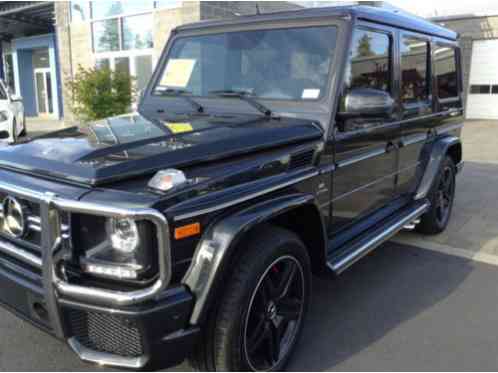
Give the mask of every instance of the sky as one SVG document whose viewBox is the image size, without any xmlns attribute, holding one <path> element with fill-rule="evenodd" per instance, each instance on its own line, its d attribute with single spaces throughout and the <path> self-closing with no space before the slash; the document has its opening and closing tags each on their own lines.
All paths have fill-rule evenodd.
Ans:
<svg viewBox="0 0 498 373">
<path fill-rule="evenodd" d="M 395 6 L 424 17 L 457 15 L 466 14 L 489 15 L 498 15 L 498 1 L 486 0 L 434 0 L 430 1 L 424 0 L 390 0 L 388 2 Z"/>
<path fill-rule="evenodd" d="M 423 17 L 446 16 L 467 14 L 486 15 L 498 15 L 498 0 L 414 0 L 388 0 L 386 1 L 396 7 L 397 7 Z M 317 7 L 321 3 L 326 5 L 327 1 L 323 2 L 319 1 L 311 2 L 300 1 L 299 4 L 303 5 L 307 3 Z M 339 4 L 336 0 L 328 3 Z M 345 3 L 351 3 L 351 1 L 345 1 Z"/>
</svg>

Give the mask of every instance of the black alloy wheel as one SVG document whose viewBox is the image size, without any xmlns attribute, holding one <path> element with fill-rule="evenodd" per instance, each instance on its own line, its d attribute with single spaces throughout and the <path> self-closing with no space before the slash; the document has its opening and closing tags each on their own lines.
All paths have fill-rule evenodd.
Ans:
<svg viewBox="0 0 498 373">
<path fill-rule="evenodd" d="M 303 318 L 304 310 L 304 276 L 303 269 L 298 260 L 291 256 L 284 256 L 274 261 L 264 273 L 251 297 L 245 323 L 243 340 L 246 359 L 249 366 L 253 371 L 269 371 L 274 369 L 288 353 L 293 345 L 298 333 L 300 324 Z"/>
<path fill-rule="evenodd" d="M 454 178 L 454 169 L 449 165 L 445 165 L 442 171 L 441 176 L 437 190 L 435 203 L 436 205 L 436 217 L 438 222 L 441 226 L 445 226 L 450 216 L 453 200 L 455 188 Z"/>
<path fill-rule="evenodd" d="M 455 178 L 456 174 L 456 167 L 452 158 L 448 154 L 442 162 L 437 175 L 427 197 L 430 203 L 430 208 L 421 218 L 420 222 L 415 228 L 419 233 L 428 234 L 439 234 L 445 230 L 449 222 L 452 212 L 456 188 Z"/>
</svg>

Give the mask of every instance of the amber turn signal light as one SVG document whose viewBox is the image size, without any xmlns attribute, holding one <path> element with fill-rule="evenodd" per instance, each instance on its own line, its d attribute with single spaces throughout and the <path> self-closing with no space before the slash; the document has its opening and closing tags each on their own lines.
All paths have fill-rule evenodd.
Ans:
<svg viewBox="0 0 498 373">
<path fill-rule="evenodd" d="M 200 224 L 201 223 L 195 223 L 191 224 L 175 228 L 174 232 L 174 236 L 176 240 L 177 240 L 193 236 L 200 234 L 201 229 Z"/>
</svg>

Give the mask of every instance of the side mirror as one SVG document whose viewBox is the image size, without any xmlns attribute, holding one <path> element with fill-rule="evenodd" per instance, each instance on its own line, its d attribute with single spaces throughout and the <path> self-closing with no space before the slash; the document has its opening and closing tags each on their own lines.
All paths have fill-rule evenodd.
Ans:
<svg viewBox="0 0 498 373">
<path fill-rule="evenodd" d="M 367 117 L 380 117 L 384 118 L 391 117 L 395 108 L 395 102 L 388 92 L 367 88 L 362 88 L 360 89 L 354 89 L 351 91 L 344 97 L 341 109 L 338 114 L 340 118 L 345 119 Z"/>
<path fill-rule="evenodd" d="M 8 139 L 10 136 L 9 132 L 4 130 L 5 131 L 0 131 L 0 140 Z"/>
</svg>

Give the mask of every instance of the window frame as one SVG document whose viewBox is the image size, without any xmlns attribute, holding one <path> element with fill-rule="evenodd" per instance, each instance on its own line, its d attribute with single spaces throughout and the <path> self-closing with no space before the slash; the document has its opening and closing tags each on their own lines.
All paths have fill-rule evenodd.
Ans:
<svg viewBox="0 0 498 373">
<path fill-rule="evenodd" d="M 357 21 L 351 26 L 350 37 L 348 43 L 345 61 L 341 78 L 341 84 L 339 87 L 338 102 L 340 103 L 345 90 L 345 73 L 351 60 L 354 33 L 358 30 L 366 31 L 383 34 L 389 37 L 389 67 L 390 71 L 389 78 L 389 93 L 394 101 L 396 106 L 394 112 L 396 114 L 391 121 L 383 120 L 372 120 L 372 126 L 368 128 L 345 131 L 339 131 L 339 127 L 337 121 L 337 117 L 334 121 L 334 131 L 331 131 L 331 137 L 337 140 L 356 136 L 366 131 L 377 130 L 394 125 L 396 125 L 398 113 L 399 91 L 399 87 L 397 83 L 399 75 L 399 56 L 397 41 L 399 40 L 398 31 L 395 27 L 363 21 Z"/>
<path fill-rule="evenodd" d="M 395 62 L 396 50 L 395 45 L 396 41 L 396 37 L 394 29 L 388 27 L 384 27 L 380 25 L 367 23 L 357 23 L 352 29 L 351 36 L 351 40 L 349 44 L 348 57 L 347 56 L 346 66 L 351 63 L 352 58 L 351 57 L 353 50 L 353 38 L 356 31 L 359 30 L 375 33 L 382 34 L 388 37 L 389 43 L 389 55 L 388 59 L 389 65 L 389 88 L 387 91 L 391 96 L 394 100 L 396 95 L 395 88 L 395 72 L 396 60 Z M 343 86 L 345 83 L 343 81 Z"/>
<path fill-rule="evenodd" d="M 147 92 L 148 96 L 158 99 L 164 99 L 164 97 L 155 93 L 155 88 L 159 85 L 165 68 L 175 42 L 180 39 L 185 38 L 201 36 L 214 36 L 229 33 L 246 32 L 263 30 L 267 31 L 306 28 L 321 28 L 332 27 L 336 29 L 336 36 L 334 53 L 331 57 L 329 63 L 329 71 L 325 88 L 320 97 L 313 99 L 290 99 L 268 98 L 257 97 L 257 100 L 263 102 L 288 104 L 297 103 L 320 103 L 328 100 L 331 93 L 332 85 L 332 77 L 334 73 L 333 68 L 337 61 L 338 55 L 337 48 L 339 44 L 341 28 L 341 24 L 334 22 L 313 22 L 303 25 L 303 23 L 275 25 L 270 24 L 261 26 L 259 25 L 254 26 L 215 31 L 196 33 L 186 33 L 182 35 L 175 35 L 169 39 L 168 43 L 164 49 L 159 60 L 160 65 L 156 65 L 152 78 L 147 87 Z M 219 97 L 201 96 L 192 95 L 191 97 L 195 99 L 208 100 L 219 100 Z"/>
<path fill-rule="evenodd" d="M 433 108 L 434 94 L 434 88 L 432 83 L 432 79 L 434 70 L 432 60 L 433 62 L 433 44 L 431 38 L 423 34 L 400 30 L 398 34 L 398 51 L 397 56 L 399 60 L 398 64 L 399 68 L 399 86 L 398 93 L 401 110 L 421 108 Z M 426 76 L 427 94 L 427 99 L 415 102 L 404 102 L 402 97 L 403 87 L 403 64 L 402 43 L 404 38 L 409 38 L 418 40 L 427 44 Z"/>
<path fill-rule="evenodd" d="M 439 111 L 441 111 L 441 107 L 446 107 L 443 105 L 457 103 L 462 101 L 463 84 L 462 80 L 461 67 L 461 58 L 460 47 L 454 41 L 454 43 L 438 38 L 433 38 L 431 43 L 432 49 L 432 63 L 433 71 L 432 75 L 434 91 L 434 98 L 438 105 Z M 439 98 L 439 88 L 437 78 L 437 74 L 435 54 L 438 48 L 450 48 L 454 50 L 455 63 L 457 87 L 457 96 L 445 98 Z"/>
</svg>

